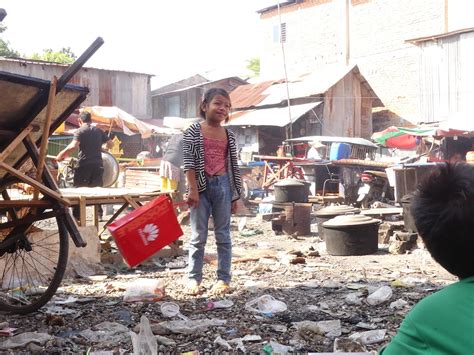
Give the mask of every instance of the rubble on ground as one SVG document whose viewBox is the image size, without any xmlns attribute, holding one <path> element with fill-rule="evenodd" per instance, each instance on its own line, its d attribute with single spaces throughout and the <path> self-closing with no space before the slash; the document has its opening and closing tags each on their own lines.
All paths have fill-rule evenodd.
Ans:
<svg viewBox="0 0 474 355">
<path fill-rule="evenodd" d="M 10 332 L 0 330 L 0 346 L 1 350 L 82 353 L 100 353 L 104 351 L 120 353 L 133 351 L 133 344 L 141 341 L 162 353 L 210 352 L 239 351 L 252 353 L 299 352 L 361 352 L 377 350 L 391 339 L 406 314 L 419 300 L 456 279 L 434 262 L 420 242 L 409 236 L 399 242 L 410 241 L 410 248 L 405 248 L 402 254 L 390 254 L 388 244 L 380 245 L 377 254 L 361 256 L 331 256 L 326 253 L 324 242 L 314 233 L 308 236 L 276 235 L 271 229 L 271 223 L 247 216 L 244 227 L 237 217 L 233 217 L 232 225 L 233 241 L 233 278 L 231 293 L 217 298 L 207 293 L 215 281 L 216 250 L 211 230 L 206 252 L 203 287 L 207 290 L 201 295 L 194 297 L 185 294 L 186 256 L 163 259 L 152 259 L 135 269 L 130 270 L 116 258 L 103 258 L 116 262 L 103 264 L 103 271 L 98 275 L 77 274 L 74 279 L 65 279 L 52 301 L 38 312 L 24 316 L 0 314 L 0 322 L 4 329 L 15 329 Z M 130 285 L 139 285 L 142 279 L 152 280 L 143 286 L 158 285 L 163 293 L 141 298 L 133 294 L 130 298 Z M 162 302 L 175 302 L 179 307 L 180 317 L 165 318 L 160 309 Z M 256 309 L 263 295 L 276 307 Z M 190 234 L 187 225 L 183 239 L 185 248 Z M 226 299 L 222 307 L 212 305 Z M 395 233 L 384 241 L 394 240 Z"/>
</svg>

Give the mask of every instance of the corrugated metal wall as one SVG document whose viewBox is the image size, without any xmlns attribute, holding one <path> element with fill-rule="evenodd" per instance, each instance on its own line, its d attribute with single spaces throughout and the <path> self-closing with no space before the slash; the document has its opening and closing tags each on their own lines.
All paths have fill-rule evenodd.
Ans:
<svg viewBox="0 0 474 355">
<path fill-rule="evenodd" d="M 147 119 L 152 117 L 150 75 L 138 73 L 104 70 L 92 68 L 83 68 L 77 75 L 72 78 L 71 83 L 88 87 L 90 92 L 83 106 L 117 106 L 140 119 Z M 50 80 L 55 75 L 59 77 L 64 72 L 67 67 L 60 65 L 37 63 L 27 61 L 4 59 L 0 58 L 0 70 L 8 72 Z"/>
<path fill-rule="evenodd" d="M 474 33 L 467 33 L 446 38 L 441 38 L 436 41 L 429 41 L 421 44 L 420 71 L 420 96 L 421 116 L 418 122 L 432 122 L 444 120 L 449 118 L 460 112 L 467 112 L 471 109 L 469 106 L 474 100 L 473 82 L 474 72 L 473 66 L 474 60 Z"/>
</svg>

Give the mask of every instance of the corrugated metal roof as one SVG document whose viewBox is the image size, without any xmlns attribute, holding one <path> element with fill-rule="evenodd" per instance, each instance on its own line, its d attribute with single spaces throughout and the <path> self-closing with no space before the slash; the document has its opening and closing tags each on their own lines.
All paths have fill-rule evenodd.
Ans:
<svg viewBox="0 0 474 355">
<path fill-rule="evenodd" d="M 31 64 L 51 66 L 64 67 L 68 67 L 71 65 L 69 64 L 65 64 L 46 61 L 20 58 L 10 58 L 0 56 L 0 60 L 3 61 L 19 62 L 20 63 Z M 150 74 L 138 72 L 134 72 L 121 70 L 107 69 L 92 67 L 87 67 L 85 66 L 81 68 L 84 69 L 92 69 L 96 70 L 113 72 L 126 73 L 144 75 L 151 77 L 155 76 L 154 74 Z"/>
<path fill-rule="evenodd" d="M 152 94 L 152 96 L 156 96 L 174 93 L 182 92 L 193 88 L 203 87 L 208 87 L 218 83 L 223 82 L 229 80 L 234 80 L 241 83 L 242 85 L 246 85 L 247 83 L 248 82 L 236 76 L 232 76 L 234 77 L 229 77 L 211 81 L 207 81 L 201 82 L 191 85 L 177 89 L 170 90 L 170 91 L 155 93 L 156 89 Z"/>
<path fill-rule="evenodd" d="M 309 142 L 313 141 L 328 142 L 344 142 L 353 144 L 369 146 L 370 147 L 377 148 L 378 146 L 372 142 L 362 138 L 354 137 L 343 137 L 323 136 L 306 136 L 302 137 L 294 138 L 286 140 L 289 142 Z"/>
<path fill-rule="evenodd" d="M 366 87 L 370 93 L 370 96 L 374 98 L 373 103 L 373 107 L 381 107 L 383 104 L 359 70 L 357 65 L 343 67 L 335 67 L 331 69 L 322 70 L 302 76 L 294 80 L 289 80 L 288 84 L 290 97 L 292 99 L 321 96 L 333 86 L 351 72 L 358 77 L 362 85 Z M 232 106 L 236 109 L 252 108 L 258 106 L 275 105 L 279 105 L 283 103 L 287 100 L 287 91 L 285 82 L 282 80 L 277 81 L 267 81 L 255 84 L 244 85 L 239 87 L 231 93 Z"/>
<path fill-rule="evenodd" d="M 474 27 L 463 29 L 462 29 L 450 32 L 435 35 L 422 37 L 413 39 L 409 39 L 404 42 L 408 43 L 411 43 L 417 45 L 417 44 L 429 41 L 436 40 L 462 34 L 472 32 L 474 32 Z"/>
<path fill-rule="evenodd" d="M 275 84 L 281 83 L 284 81 L 282 80 L 277 81 L 273 80 L 271 81 L 267 81 L 261 82 L 254 84 L 249 84 L 238 87 L 230 94 L 232 105 L 235 109 L 252 107 L 256 106 L 265 99 L 267 95 L 264 94 L 268 88 Z"/>
<path fill-rule="evenodd" d="M 321 104 L 321 102 L 315 102 L 311 103 L 291 106 L 291 121 L 288 110 L 288 107 L 277 107 L 244 111 L 239 111 L 232 114 L 231 119 L 228 125 L 235 126 L 272 126 L 283 127 L 287 125 L 291 122 L 295 122 L 307 112 Z"/>
</svg>

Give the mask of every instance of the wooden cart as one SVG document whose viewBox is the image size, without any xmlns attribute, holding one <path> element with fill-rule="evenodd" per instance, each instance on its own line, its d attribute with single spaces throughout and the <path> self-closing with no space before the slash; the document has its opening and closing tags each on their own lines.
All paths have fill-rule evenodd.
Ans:
<svg viewBox="0 0 474 355">
<path fill-rule="evenodd" d="M 48 137 L 86 98 L 88 92 L 86 88 L 66 84 L 104 42 L 100 37 L 65 72 L 58 80 L 47 81 L 0 71 L 0 174 L 0 310 L 19 313 L 29 313 L 40 308 L 54 295 L 61 281 L 67 265 L 69 234 L 77 248 L 86 246 L 74 220 L 68 211 L 69 201 L 60 194 L 55 180 L 44 163 L 44 159 Z"/>
</svg>

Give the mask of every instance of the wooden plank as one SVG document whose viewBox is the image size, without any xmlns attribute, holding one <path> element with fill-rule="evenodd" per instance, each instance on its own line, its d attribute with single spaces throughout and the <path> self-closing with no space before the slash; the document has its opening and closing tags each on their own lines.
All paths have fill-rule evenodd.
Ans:
<svg viewBox="0 0 474 355">
<path fill-rule="evenodd" d="M 45 158 L 47 150 L 51 124 L 52 119 L 52 115 L 56 94 L 57 77 L 53 75 L 53 80 L 51 81 L 47 107 L 46 110 L 46 116 L 44 122 L 41 143 L 37 165 L 37 170 L 36 179 L 41 183 L 45 162 Z M 35 200 L 38 196 L 38 189 L 35 193 Z"/>
<path fill-rule="evenodd" d="M 53 205 L 50 201 L 40 200 L 26 200 L 22 199 L 24 200 L 0 200 L 0 208 L 7 207 L 19 207 L 17 208 L 26 207 L 42 207 L 49 208 L 53 206 Z"/>
<path fill-rule="evenodd" d="M 130 196 L 124 195 L 123 198 L 135 209 L 139 208 L 141 206 Z"/>
<path fill-rule="evenodd" d="M 0 154 L 0 162 L 3 162 L 17 147 L 23 140 L 24 138 L 28 136 L 33 129 L 33 126 L 30 125 L 17 135 L 12 141 Z"/>
<path fill-rule="evenodd" d="M 86 224 L 86 201 L 85 197 L 80 197 L 79 204 L 80 217 L 79 224 L 81 226 L 85 226 Z"/>
<path fill-rule="evenodd" d="M 60 194 L 45 186 L 40 183 L 8 165 L 0 160 L 0 168 L 7 170 L 11 174 L 17 177 L 28 184 L 40 190 L 42 193 L 51 197 L 62 203 L 64 205 L 69 206 L 70 202 L 66 199 L 61 196 Z"/>
</svg>

